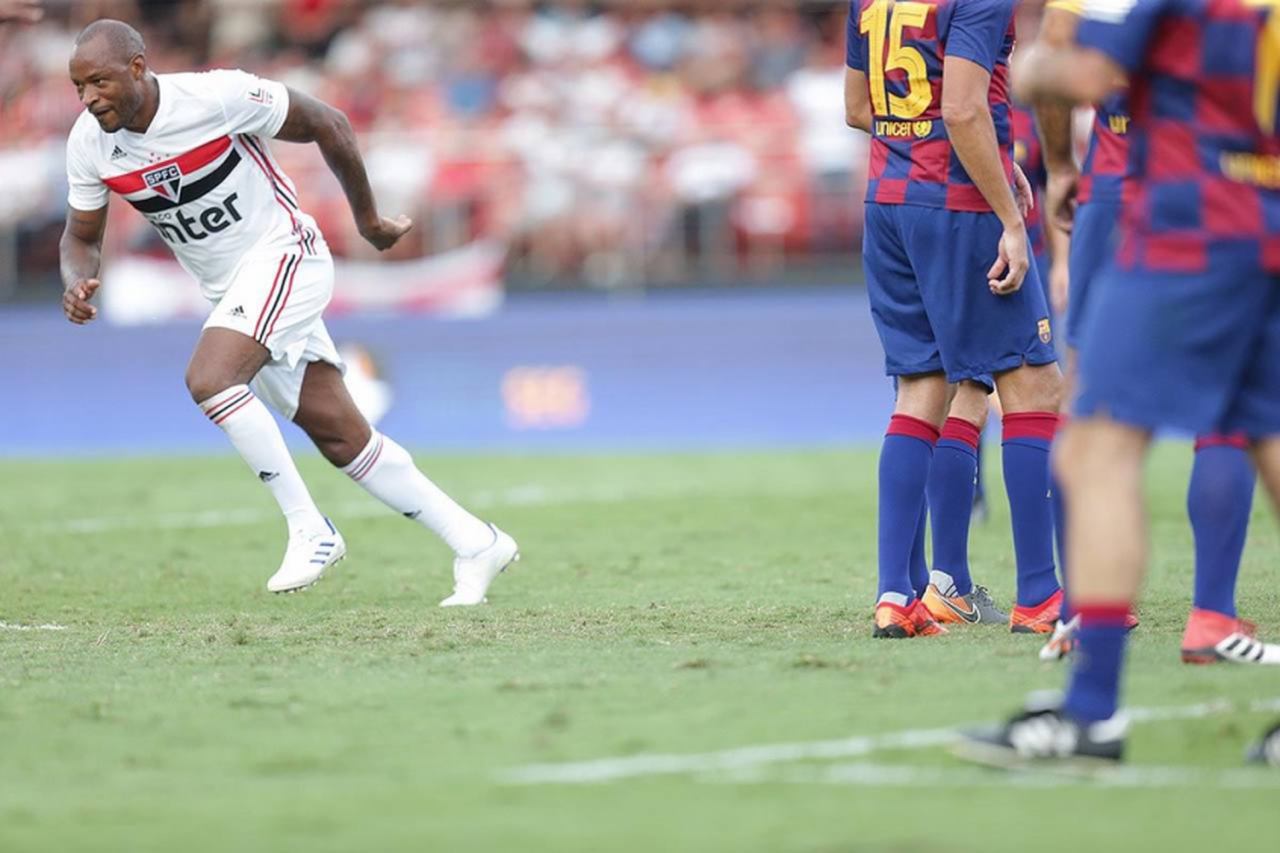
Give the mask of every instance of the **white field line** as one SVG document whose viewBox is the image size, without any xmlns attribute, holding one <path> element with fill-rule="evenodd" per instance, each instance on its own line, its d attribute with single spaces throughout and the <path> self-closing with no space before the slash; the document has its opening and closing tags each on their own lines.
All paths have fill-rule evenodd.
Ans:
<svg viewBox="0 0 1280 853">
<path fill-rule="evenodd" d="M 0 631 L 59 631 L 68 630 L 67 626 L 50 623 L 38 625 L 13 624 L 1 621 L 0 620 Z"/>
<path fill-rule="evenodd" d="M 280 517 L 277 512 L 257 509 L 211 509 L 206 510 L 134 515 L 103 516 L 69 519 L 33 525 L 27 528 L 50 533 L 89 534 L 134 530 L 181 530 L 253 525 L 277 521 Z M 475 493 L 462 500 L 463 505 L 479 510 L 497 507 L 546 506 L 576 503 L 614 503 L 627 500 L 680 495 L 694 493 L 685 489 L 661 490 L 635 490 L 611 488 L 595 488 L 576 490 L 554 490 L 538 485 L 525 485 L 502 490 Z M 357 518 L 394 517 L 393 511 L 370 499 L 324 507 L 336 521 Z"/>
<path fill-rule="evenodd" d="M 644 754 L 572 762 L 531 764 L 508 769 L 500 774 L 500 781 L 513 784 L 585 784 L 667 775 L 746 772 L 769 765 L 815 759 L 855 758 L 883 751 L 929 749 L 952 743 L 957 737 L 961 728 L 951 729 L 913 729 L 876 735 L 858 736 L 843 739 L 740 747 L 710 752 L 685 754 Z M 1233 704 L 1224 701 L 1174 707 L 1129 709 L 1130 717 L 1137 722 L 1148 722 L 1205 718 L 1238 710 Z M 1251 703 L 1247 708 L 1252 711 L 1268 711 L 1280 708 L 1280 698 Z"/>
<path fill-rule="evenodd" d="M 711 778 L 707 781 L 731 784 L 753 784 L 777 782 L 796 784 L 818 784 L 881 788 L 901 787 L 1050 789 L 1080 786 L 1115 788 L 1162 788 L 1233 789 L 1280 788 L 1280 776 L 1266 769 L 1240 769 L 1218 770 L 1165 766 L 1103 768 L 1092 773 L 1079 775 L 1032 771 L 996 773 L 987 768 L 904 765 L 858 762 L 821 766 L 799 766 L 781 769 L 761 767 Z"/>
</svg>

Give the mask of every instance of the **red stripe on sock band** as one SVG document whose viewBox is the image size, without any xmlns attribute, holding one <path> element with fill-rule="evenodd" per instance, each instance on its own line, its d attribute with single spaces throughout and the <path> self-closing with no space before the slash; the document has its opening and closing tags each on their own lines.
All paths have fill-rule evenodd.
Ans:
<svg viewBox="0 0 1280 853">
<path fill-rule="evenodd" d="M 379 458 L 383 447 L 383 437 L 378 434 L 376 444 L 365 454 L 363 458 L 354 463 L 347 474 L 354 480 L 360 480 L 367 475 L 374 466 Z"/>
<path fill-rule="evenodd" d="M 245 396 L 245 398 L 232 408 L 224 413 L 213 419 L 214 424 L 219 425 L 243 408 L 255 399 L 251 393 Z"/>
<path fill-rule="evenodd" d="M 1249 449 L 1250 443 L 1246 435 L 1239 433 L 1232 434 L 1212 434 L 1198 437 L 1195 442 L 1195 451 L 1198 452 L 1203 449 L 1214 447 L 1231 447 L 1243 450 Z"/>
<path fill-rule="evenodd" d="M 205 409 L 206 416 L 216 423 L 233 408 L 238 408 L 241 403 L 245 402 L 254 395 L 247 389 L 232 394 L 228 397 L 208 405 Z"/>
<path fill-rule="evenodd" d="M 977 425 L 963 419 L 951 417 L 945 421 L 940 437 L 944 440 L 951 440 L 963 443 L 976 451 L 979 447 L 981 431 Z"/>
<path fill-rule="evenodd" d="M 1006 441 L 1014 439 L 1035 439 L 1045 441 L 1052 441 L 1056 433 L 1060 417 L 1056 413 L 1042 412 L 1005 414 L 1003 418 L 1003 439 Z"/>
<path fill-rule="evenodd" d="M 908 415 L 896 414 L 891 417 L 886 435 L 897 435 L 915 438 L 932 445 L 936 443 L 940 435 L 938 428 L 926 421 Z"/>
<path fill-rule="evenodd" d="M 1073 612 L 1079 616 L 1082 626 L 1096 625 L 1103 626 L 1124 626 L 1131 610 L 1131 605 L 1127 603 L 1109 603 L 1081 604 L 1077 603 L 1073 605 Z"/>
</svg>

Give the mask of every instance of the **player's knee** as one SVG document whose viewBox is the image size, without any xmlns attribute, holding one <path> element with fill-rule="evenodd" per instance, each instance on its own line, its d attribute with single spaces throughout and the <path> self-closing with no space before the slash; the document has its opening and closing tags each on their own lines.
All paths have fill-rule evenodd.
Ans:
<svg viewBox="0 0 1280 853">
<path fill-rule="evenodd" d="M 924 376 L 900 377 L 898 383 L 898 392 L 895 407 L 895 414 L 907 415 L 940 426 L 945 418 L 950 400 L 949 386 L 943 374 L 932 374 Z"/>
<path fill-rule="evenodd" d="M 1002 375 L 997 381 L 1005 413 L 1031 412 L 1057 412 L 1061 408 L 1064 391 L 1064 383 L 1062 375 L 1056 364 L 1036 366 L 1022 366 Z"/>
<path fill-rule="evenodd" d="M 200 403 L 210 399 L 235 384 L 237 383 L 218 372 L 193 364 L 188 367 L 185 377 L 185 383 L 193 402 Z"/>
</svg>

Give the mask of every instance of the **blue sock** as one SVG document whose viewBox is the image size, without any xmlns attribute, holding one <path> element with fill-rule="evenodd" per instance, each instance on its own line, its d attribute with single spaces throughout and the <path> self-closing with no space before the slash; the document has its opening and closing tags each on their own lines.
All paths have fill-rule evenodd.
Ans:
<svg viewBox="0 0 1280 853">
<path fill-rule="evenodd" d="M 928 482 L 927 493 L 933 548 L 933 567 L 952 576 L 958 595 L 966 595 L 973 590 L 968 559 L 968 547 L 978 465 L 978 446 L 980 431 L 976 425 L 959 418 L 949 418 L 945 423 L 935 449 Z"/>
<path fill-rule="evenodd" d="M 976 450 L 975 449 L 976 462 L 974 482 L 974 502 L 976 503 L 985 500 L 985 488 L 983 474 L 983 457 L 981 432 L 980 434 Z"/>
<path fill-rule="evenodd" d="M 1126 604 L 1100 606 L 1080 605 L 1076 611 L 1080 618 L 1080 626 L 1077 634 L 1078 646 L 1074 656 L 1067 694 L 1062 711 L 1069 717 L 1080 722 L 1089 723 L 1107 719 L 1114 715 L 1118 707 L 1119 685 L 1127 639 L 1125 622 L 1131 606 Z"/>
<path fill-rule="evenodd" d="M 925 551 L 925 535 L 929 512 L 926 504 L 922 504 L 921 510 L 917 523 L 916 532 L 912 547 L 909 563 L 909 574 L 915 598 L 922 598 L 927 588 L 930 577 L 927 558 Z"/>
<path fill-rule="evenodd" d="M 915 597 L 911 576 L 911 559 L 925 501 L 925 493 L 933 451 L 939 431 L 930 423 L 908 416 L 894 414 L 883 442 L 879 465 L 878 562 L 879 577 L 878 597 L 891 592 L 903 595 L 910 601 Z"/>
<path fill-rule="evenodd" d="M 1050 481 L 1055 541 L 1056 541 L 1060 583 L 1064 595 L 1061 612 L 1064 621 L 1070 618 L 1071 614 L 1070 610 L 1067 574 L 1066 545 L 1066 501 L 1057 479 L 1051 472 Z"/>
<path fill-rule="evenodd" d="M 1236 584 L 1247 533 L 1256 477 L 1244 441 L 1225 436 L 1210 436 L 1197 441 L 1195 458 L 1187 495 L 1187 507 L 1194 535 L 1195 559 L 1194 607 L 1234 617 Z"/>
<path fill-rule="evenodd" d="M 1004 415 L 1003 466 L 1010 508 L 1017 573 L 1017 605 L 1030 608 L 1042 604 L 1059 590 L 1054 561 L 1054 528 L 1050 484 L 1049 454 L 1058 418 L 1054 413 L 1017 413 Z"/>
</svg>

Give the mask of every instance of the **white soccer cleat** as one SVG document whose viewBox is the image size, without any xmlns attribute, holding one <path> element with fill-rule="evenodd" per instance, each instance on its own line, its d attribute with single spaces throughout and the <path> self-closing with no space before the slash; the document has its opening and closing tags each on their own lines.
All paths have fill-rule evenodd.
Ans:
<svg viewBox="0 0 1280 853">
<path fill-rule="evenodd" d="M 513 538 L 490 523 L 496 539 L 488 548 L 471 557 L 457 557 L 454 562 L 454 574 L 455 582 L 453 594 L 440 602 L 440 607 L 469 606 L 485 603 L 487 590 L 495 578 L 520 558 L 518 546 Z"/>
<path fill-rule="evenodd" d="M 267 589 L 273 593 L 285 593 L 303 590 L 317 582 L 328 568 L 346 557 L 345 540 L 328 519 L 324 519 L 329 529 L 314 533 L 292 533 L 280 569 L 268 580 Z"/>
<path fill-rule="evenodd" d="M 1059 620 L 1050 639 L 1040 650 L 1039 657 L 1040 661 L 1051 662 L 1061 660 L 1068 656 L 1074 649 L 1076 644 L 1076 634 L 1079 628 L 1079 619 L 1078 615 L 1066 622 Z"/>
</svg>

